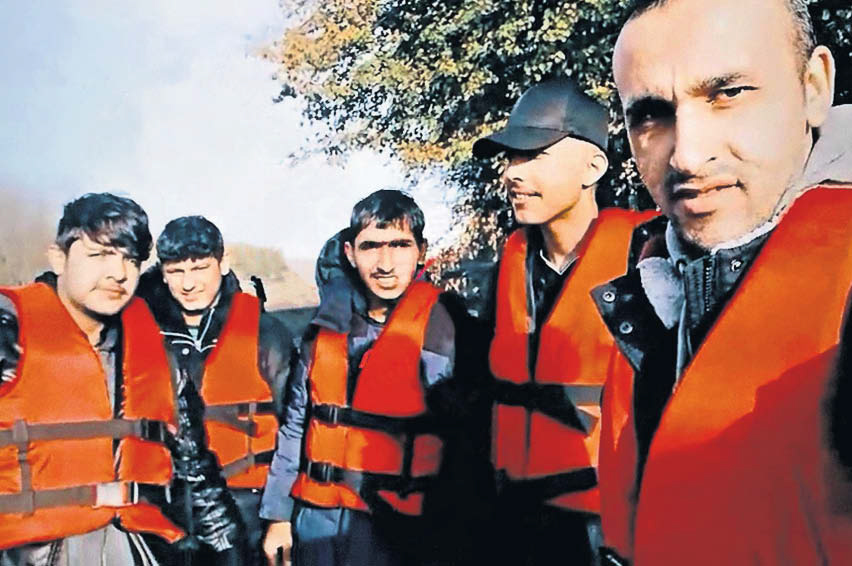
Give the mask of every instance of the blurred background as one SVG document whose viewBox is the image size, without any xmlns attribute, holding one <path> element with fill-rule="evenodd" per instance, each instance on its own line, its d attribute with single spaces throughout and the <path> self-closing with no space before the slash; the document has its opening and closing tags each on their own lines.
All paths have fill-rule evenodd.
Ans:
<svg viewBox="0 0 852 566">
<path fill-rule="evenodd" d="M 132 197 L 148 211 L 154 237 L 172 217 L 201 213 L 221 227 L 241 278 L 262 276 L 271 309 L 310 306 L 318 301 L 313 280 L 314 260 L 324 241 L 347 223 L 352 204 L 376 189 L 394 187 L 410 191 L 426 212 L 431 278 L 470 297 L 472 311 L 482 311 L 496 248 L 513 221 L 498 183 L 499 162 L 474 160 L 469 153 L 474 140 L 501 126 L 519 93 L 542 79 L 568 74 L 611 108 L 611 170 L 598 194 L 601 206 L 653 207 L 632 168 L 610 72 L 610 55 L 627 0 L 202 0 L 130 2 L 98 0 L 0 1 L 0 284 L 27 282 L 45 267 L 44 255 L 64 203 L 87 192 L 110 191 Z M 852 11 L 847 0 L 814 0 L 810 6 L 819 40 L 832 48 L 838 63 L 837 103 L 849 101 L 852 84 Z"/>
</svg>

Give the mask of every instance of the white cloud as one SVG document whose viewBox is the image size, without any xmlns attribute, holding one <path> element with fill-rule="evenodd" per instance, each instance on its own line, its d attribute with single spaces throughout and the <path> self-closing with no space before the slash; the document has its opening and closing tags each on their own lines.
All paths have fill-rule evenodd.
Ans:
<svg viewBox="0 0 852 566">
<path fill-rule="evenodd" d="M 23 55 L 9 70 L 23 88 L 0 90 L 0 100 L 16 110 L 1 116 L 15 134 L 8 140 L 0 138 L 0 155 L 0 180 L 11 179 L 65 201 L 87 190 L 118 190 L 133 196 L 149 211 L 155 233 L 170 217 L 203 213 L 219 224 L 228 240 L 279 246 L 288 258 L 314 258 L 326 238 L 346 223 L 353 203 L 373 190 L 401 183 L 401 171 L 370 153 L 355 154 L 344 168 L 331 167 L 316 157 L 292 168 L 284 157 L 304 142 L 307 134 L 301 127 L 297 103 L 271 103 L 280 88 L 271 78 L 274 66 L 252 56 L 257 47 L 278 37 L 286 24 L 276 0 L 208 1 L 98 2 L 68 1 L 41 10 L 0 6 L 0 19 L 32 23 L 13 43 Z M 449 223 L 438 185 L 432 180 L 414 194 L 427 213 L 427 236 L 434 241 Z M 40 82 L 45 73 L 55 78 L 56 86 Z M 62 96 L 51 97 L 50 88 L 58 89 Z"/>
</svg>

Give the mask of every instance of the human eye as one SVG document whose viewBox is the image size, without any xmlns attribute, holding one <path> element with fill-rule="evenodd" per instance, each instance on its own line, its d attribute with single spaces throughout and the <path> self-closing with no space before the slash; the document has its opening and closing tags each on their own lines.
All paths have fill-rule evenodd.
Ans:
<svg viewBox="0 0 852 566">
<path fill-rule="evenodd" d="M 412 242 L 408 240 L 398 240 L 391 242 L 391 247 L 398 248 L 408 248 L 412 246 Z"/>
<path fill-rule="evenodd" d="M 718 104 L 723 104 L 731 102 L 740 97 L 747 92 L 757 90 L 756 87 L 745 85 L 739 86 L 731 86 L 717 89 L 710 94 L 710 102 Z"/>
<path fill-rule="evenodd" d="M 674 109 L 671 103 L 665 100 L 648 98 L 637 102 L 630 106 L 626 113 L 628 127 L 631 129 L 640 129 L 672 119 L 674 116 Z"/>
</svg>

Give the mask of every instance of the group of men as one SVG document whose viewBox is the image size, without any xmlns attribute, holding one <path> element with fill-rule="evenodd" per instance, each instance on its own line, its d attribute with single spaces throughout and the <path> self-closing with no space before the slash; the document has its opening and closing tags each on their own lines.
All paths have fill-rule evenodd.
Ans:
<svg viewBox="0 0 852 566">
<path fill-rule="evenodd" d="M 595 190 L 608 168 L 608 112 L 567 78 L 535 84 L 518 100 L 504 129 L 477 141 L 472 151 L 481 158 L 504 155 L 502 181 L 520 227 L 505 240 L 496 273 L 493 322 L 474 321 L 456 299 L 420 277 L 426 249 L 423 211 L 402 191 L 380 190 L 354 205 L 349 226 L 329 240 L 316 264 L 321 305 L 299 345 L 255 297 L 240 291 L 217 227 L 198 215 L 172 220 L 157 240 L 158 265 L 139 273 L 153 246 L 144 211 L 133 201 L 107 194 L 87 195 L 67 205 L 48 256 L 53 270 L 31 285 L 0 289 L 0 565 L 274 564 L 285 557 L 298 566 L 445 564 L 847 564 L 852 562 L 852 448 L 849 299 L 852 282 L 852 109 L 832 106 L 835 65 L 828 49 L 815 45 L 806 0 L 647 0 L 635 3 L 614 47 L 614 73 L 633 156 L 659 213 L 597 208 Z"/>
</svg>

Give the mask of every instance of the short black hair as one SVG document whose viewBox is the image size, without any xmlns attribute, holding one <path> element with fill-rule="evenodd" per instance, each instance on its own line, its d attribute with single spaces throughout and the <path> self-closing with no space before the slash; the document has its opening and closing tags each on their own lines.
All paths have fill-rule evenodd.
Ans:
<svg viewBox="0 0 852 566">
<path fill-rule="evenodd" d="M 814 29 L 808 6 L 809 0 L 783 0 L 792 17 L 793 29 L 793 35 L 792 39 L 798 60 L 800 73 L 804 73 L 808 61 L 817 43 Z M 631 20 L 652 9 L 658 8 L 667 4 L 672 0 L 633 0 L 627 7 L 625 24 Z"/>
<path fill-rule="evenodd" d="M 120 197 L 110 193 L 88 193 L 66 204 L 58 225 L 55 243 L 66 254 L 74 242 L 84 234 L 97 243 L 118 248 L 125 256 L 143 262 L 149 257 L 152 246 L 152 236 L 149 230 L 147 213 L 134 201 L 126 197 Z"/>
<path fill-rule="evenodd" d="M 400 190 L 388 189 L 376 191 L 360 201 L 353 207 L 349 228 L 346 234 L 346 240 L 350 242 L 354 241 L 358 234 L 372 222 L 375 222 L 378 228 L 405 223 L 411 230 L 419 247 L 424 243 L 423 232 L 425 225 L 424 214 L 412 197 Z"/>
<path fill-rule="evenodd" d="M 161 263 L 213 257 L 220 262 L 224 254 L 224 244 L 221 232 L 217 226 L 203 216 L 196 215 L 177 218 L 169 221 L 157 239 L 157 256 Z"/>
</svg>

